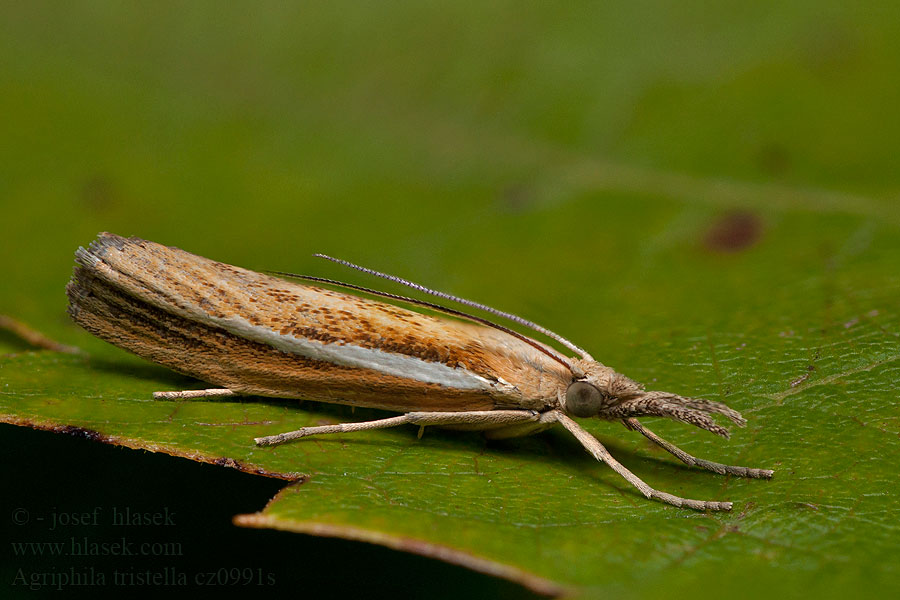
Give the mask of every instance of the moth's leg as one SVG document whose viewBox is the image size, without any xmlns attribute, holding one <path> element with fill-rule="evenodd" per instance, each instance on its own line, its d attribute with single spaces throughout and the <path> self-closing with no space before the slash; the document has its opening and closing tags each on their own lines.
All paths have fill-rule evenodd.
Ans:
<svg viewBox="0 0 900 600">
<path fill-rule="evenodd" d="M 487 439 L 496 440 L 513 438 L 531 435 L 544 431 L 556 425 L 557 419 L 551 410 L 540 414 L 537 420 L 508 424 L 501 427 L 485 430 L 484 435 Z"/>
<path fill-rule="evenodd" d="M 643 426 L 636 418 L 623 419 L 623 424 L 629 429 L 637 431 L 673 455 L 686 464 L 703 468 L 719 474 L 729 474 L 744 477 L 767 479 L 771 478 L 774 472 L 770 470 L 726 465 L 694 457 L 662 438 Z"/>
<path fill-rule="evenodd" d="M 294 431 L 253 439 L 258 446 L 268 446 L 277 445 L 294 440 L 313 435 L 350 432 L 394 427 L 408 423 L 408 414 L 372 421 L 353 423 L 344 423 L 333 425 L 306 427 Z"/>
<path fill-rule="evenodd" d="M 295 431 L 255 439 L 256 444 L 262 446 L 276 445 L 307 436 L 336 433 L 345 433 L 373 429 L 389 428 L 405 424 L 413 424 L 422 427 L 431 425 L 444 426 L 464 426 L 468 429 L 488 429 L 516 423 L 539 420 L 541 414 L 528 410 L 499 410 L 495 411 L 433 412 L 411 412 L 398 416 L 378 420 L 355 423 L 349 423 L 301 428 Z"/>
<path fill-rule="evenodd" d="M 238 393 L 228 389 L 218 388 L 220 389 L 191 390 L 179 391 L 173 391 L 153 392 L 154 399 L 184 399 L 205 397 L 228 396 L 238 395 Z"/>
<path fill-rule="evenodd" d="M 552 411 L 556 418 L 568 431 L 574 435 L 590 454 L 600 461 L 604 462 L 625 479 L 633 485 L 647 498 L 661 501 L 677 507 L 685 507 L 700 510 L 731 510 L 732 502 L 701 501 L 683 498 L 653 489 L 612 457 L 603 445 L 574 421 L 564 414 L 558 411 Z"/>
</svg>

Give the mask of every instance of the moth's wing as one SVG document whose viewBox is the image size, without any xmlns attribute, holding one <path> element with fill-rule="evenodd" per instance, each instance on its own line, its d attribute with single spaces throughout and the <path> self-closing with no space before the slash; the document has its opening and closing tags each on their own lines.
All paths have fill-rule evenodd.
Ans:
<svg viewBox="0 0 900 600">
<path fill-rule="evenodd" d="M 401 307 L 317 287 L 300 285 L 143 240 L 103 234 L 87 249 L 78 249 L 76 271 L 69 285 L 70 314 L 81 325 L 107 341 L 180 372 L 242 393 L 299 398 L 400 410 L 484 410 L 498 407 L 537 408 L 553 400 L 569 374 L 558 364 L 524 342 L 496 330 L 414 312 Z"/>
</svg>

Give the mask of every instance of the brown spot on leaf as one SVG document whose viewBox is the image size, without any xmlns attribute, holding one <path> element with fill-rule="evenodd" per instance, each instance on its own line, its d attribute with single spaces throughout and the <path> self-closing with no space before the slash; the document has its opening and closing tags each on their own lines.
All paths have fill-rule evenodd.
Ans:
<svg viewBox="0 0 900 600">
<path fill-rule="evenodd" d="M 519 183 L 508 186 L 502 190 L 499 196 L 498 203 L 499 207 L 506 212 L 516 214 L 525 212 L 532 208 L 534 204 L 534 196 L 533 191 L 529 186 Z"/>
<path fill-rule="evenodd" d="M 809 378 L 816 369 L 815 365 L 809 364 L 807 367 L 807 373 L 804 374 L 791 381 L 789 385 L 792 388 L 796 387 L 800 385 L 809 379 Z"/>
<path fill-rule="evenodd" d="M 712 251 L 728 253 L 737 252 L 745 249 L 756 243 L 762 235 L 762 221 L 758 216 L 748 211 L 736 211 L 720 216 L 712 225 L 707 232 L 704 239 L 704 245 Z"/>
<path fill-rule="evenodd" d="M 243 470 L 243 469 L 240 463 L 234 459 L 229 457 L 220 457 L 215 460 L 214 464 L 218 466 L 222 466 L 230 468 L 234 468 L 239 470 Z"/>
<path fill-rule="evenodd" d="M 83 438 L 93 441 L 105 441 L 105 436 L 97 431 L 72 425 L 67 425 L 54 428 L 53 431 L 57 433 L 61 433 Z"/>
<path fill-rule="evenodd" d="M 776 143 L 770 143 L 761 147 L 757 153 L 756 160 L 760 168 L 771 175 L 782 175 L 789 171 L 791 167 L 791 158 L 787 150 L 783 145 Z"/>
<path fill-rule="evenodd" d="M 82 186 L 80 195 L 80 199 L 82 203 L 88 210 L 99 211 L 109 210 L 117 204 L 119 196 L 114 187 L 111 180 L 104 176 L 98 174 L 88 179 Z"/>
</svg>

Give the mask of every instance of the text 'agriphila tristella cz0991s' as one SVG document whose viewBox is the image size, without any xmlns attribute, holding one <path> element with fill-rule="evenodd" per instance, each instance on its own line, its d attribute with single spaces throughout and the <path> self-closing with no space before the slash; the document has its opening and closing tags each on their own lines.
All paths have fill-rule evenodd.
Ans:
<svg viewBox="0 0 900 600">
<path fill-rule="evenodd" d="M 773 471 L 721 464 L 693 457 L 650 431 L 637 418 L 645 416 L 669 417 L 728 438 L 728 431 L 711 418 L 715 413 L 743 426 L 742 415 L 722 403 L 646 389 L 641 385 L 593 359 L 586 351 L 555 333 L 520 317 L 337 259 L 324 258 L 508 320 L 554 340 L 578 355 L 574 359 L 539 341 L 487 319 L 428 302 L 317 277 L 282 273 L 266 274 L 232 266 L 149 241 L 103 233 L 87 248 L 77 249 L 75 272 L 67 288 L 70 314 L 78 324 L 103 339 L 140 356 L 219 387 L 212 389 L 155 393 L 156 398 L 186 398 L 240 394 L 302 399 L 390 410 L 402 414 L 373 421 L 317 426 L 255 439 L 259 446 L 271 446 L 309 436 L 407 425 L 430 426 L 482 431 L 491 439 L 528 435 L 558 425 L 571 432 L 591 455 L 610 466 L 648 498 L 696 510 L 731 510 L 732 502 L 690 500 L 653 489 L 612 457 L 603 445 L 572 418 L 619 420 L 688 464 L 721 474 L 770 479 Z M 273 275 L 348 289 L 450 315 L 453 319 L 413 311 L 396 305 L 313 285 L 294 283 Z"/>
</svg>

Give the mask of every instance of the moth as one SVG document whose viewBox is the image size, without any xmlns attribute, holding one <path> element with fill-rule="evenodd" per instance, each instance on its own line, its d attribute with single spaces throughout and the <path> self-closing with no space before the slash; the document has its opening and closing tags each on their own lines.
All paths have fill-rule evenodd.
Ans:
<svg viewBox="0 0 900 600">
<path fill-rule="evenodd" d="M 291 275 L 306 285 L 233 266 L 145 240 L 102 233 L 88 248 L 78 248 L 73 276 L 67 287 L 69 315 L 89 332 L 139 356 L 219 387 L 212 389 L 154 393 L 157 398 L 245 395 L 303 399 L 396 411 L 401 415 L 371 421 L 312 427 L 255 439 L 259 446 L 271 446 L 309 436 L 393 427 L 405 424 L 482 431 L 487 438 L 496 439 L 528 435 L 559 425 L 569 431 L 592 456 L 610 466 L 649 499 L 698 510 L 731 510 L 732 502 L 690 500 L 653 489 L 612 457 L 605 447 L 573 418 L 617 419 L 686 463 L 721 474 L 769 479 L 774 471 L 719 464 L 692 456 L 647 429 L 637 417 L 665 417 L 687 423 L 727 438 L 729 432 L 711 418 L 718 414 L 743 427 L 742 415 L 722 403 L 645 389 L 642 385 L 593 359 L 587 352 L 566 339 L 526 319 L 341 260 L 322 257 L 447 300 L 484 311 L 535 331 L 576 353 L 576 358 L 501 324 L 445 306 L 318 277 Z M 324 284 L 419 307 L 455 318 L 429 314 L 312 284 Z"/>
</svg>

